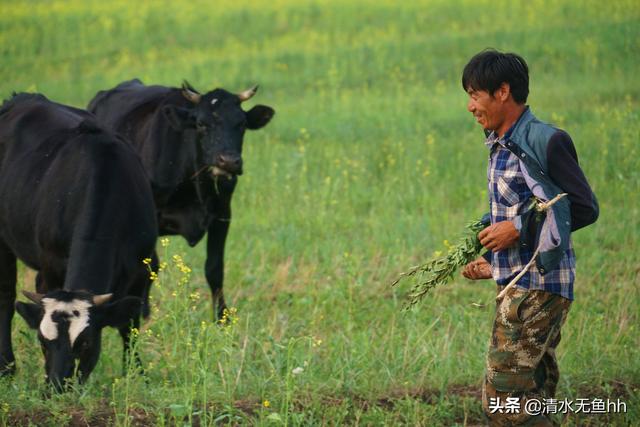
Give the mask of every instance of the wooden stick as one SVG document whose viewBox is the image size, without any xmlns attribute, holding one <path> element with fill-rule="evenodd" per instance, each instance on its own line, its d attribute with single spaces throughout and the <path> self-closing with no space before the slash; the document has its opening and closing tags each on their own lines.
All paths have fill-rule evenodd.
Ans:
<svg viewBox="0 0 640 427">
<path fill-rule="evenodd" d="M 537 248 L 532 256 L 530 261 L 526 264 L 522 271 L 515 276 L 510 282 L 496 297 L 496 301 L 500 301 L 505 295 L 508 290 L 514 287 L 516 283 L 530 268 L 534 263 L 539 253 L 540 247 L 540 242 Z M 560 193 L 548 202 L 538 202 L 536 205 L 536 210 L 542 212 L 547 210 L 554 204 L 562 198 L 568 195 L 566 193 Z"/>
</svg>

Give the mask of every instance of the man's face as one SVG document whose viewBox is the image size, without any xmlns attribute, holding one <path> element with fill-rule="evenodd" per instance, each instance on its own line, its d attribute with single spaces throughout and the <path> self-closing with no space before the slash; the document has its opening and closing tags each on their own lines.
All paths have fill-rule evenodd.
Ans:
<svg viewBox="0 0 640 427">
<path fill-rule="evenodd" d="M 499 97 L 491 96 L 486 90 L 475 90 L 470 87 L 467 91 L 469 98 L 467 107 L 469 112 L 473 114 L 479 124 L 486 130 L 497 130 L 504 121 L 504 103 L 499 101 Z"/>
</svg>

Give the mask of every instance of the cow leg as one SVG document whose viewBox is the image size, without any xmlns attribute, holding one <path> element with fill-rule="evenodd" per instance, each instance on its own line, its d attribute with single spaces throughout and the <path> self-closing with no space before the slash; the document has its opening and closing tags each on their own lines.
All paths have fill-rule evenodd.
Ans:
<svg viewBox="0 0 640 427">
<path fill-rule="evenodd" d="M 47 292 L 46 286 L 41 272 L 36 273 L 35 286 L 36 292 L 42 294 L 46 294 Z"/>
<path fill-rule="evenodd" d="M 119 332 L 123 341 L 123 373 L 126 374 L 132 357 L 136 368 L 144 375 L 144 371 L 139 354 L 135 346 L 141 323 L 139 315 L 128 325 L 123 326 L 119 328 Z M 141 267 L 129 289 L 129 295 L 138 297 L 142 299 L 142 308 L 141 313 L 144 318 L 148 317 L 150 311 L 149 304 L 149 293 L 151 284 L 150 273 L 146 267 Z M 157 272 L 159 264 L 157 253 L 154 251 L 151 258 L 151 270 Z M 136 333 L 131 332 L 135 329 Z"/>
<path fill-rule="evenodd" d="M 139 354 L 135 346 L 140 326 L 140 318 L 138 317 L 129 325 L 118 328 L 123 342 L 123 375 L 126 375 L 129 367 L 130 360 L 133 360 L 135 367 L 140 373 L 144 374 L 144 370 L 142 364 Z M 137 330 L 135 334 L 131 331 L 134 329 Z"/>
<path fill-rule="evenodd" d="M 37 272 L 35 282 L 36 293 L 45 294 L 51 291 L 63 288 L 66 270 L 58 271 L 54 269 L 55 262 L 54 265 L 49 265 L 43 264 L 41 270 Z"/>
<path fill-rule="evenodd" d="M 224 221 L 215 219 L 212 223 L 208 230 L 207 245 L 207 257 L 205 267 L 205 274 L 212 293 L 213 310 L 216 315 L 217 320 L 222 319 L 226 309 L 226 305 L 223 292 L 224 266 L 224 247 L 230 224 L 228 220 Z"/>
<path fill-rule="evenodd" d="M 152 283 L 150 270 L 146 266 L 140 270 L 135 279 L 133 285 L 129 290 L 129 295 L 141 298 L 143 303 L 141 315 L 145 319 L 150 315 L 150 305 L 149 300 L 150 290 Z M 159 259 L 156 250 L 152 253 L 150 266 L 151 270 L 157 274 L 159 269 Z"/>
<path fill-rule="evenodd" d="M 16 258 L 6 245 L 0 241 L 0 376 L 10 375 L 15 372 L 15 357 L 12 349 L 11 332 L 11 324 L 15 309 L 17 269 L 16 268 Z"/>
</svg>

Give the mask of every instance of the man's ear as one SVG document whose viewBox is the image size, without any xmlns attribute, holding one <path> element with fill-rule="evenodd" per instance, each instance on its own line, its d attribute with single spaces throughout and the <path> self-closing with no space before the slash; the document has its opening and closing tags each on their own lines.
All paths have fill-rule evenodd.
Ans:
<svg viewBox="0 0 640 427">
<path fill-rule="evenodd" d="M 181 107 L 170 105 L 166 105 L 162 108 L 162 112 L 168 121 L 172 128 L 176 130 L 181 131 L 189 127 L 194 125 L 194 121 L 191 114 L 191 110 Z"/>
<path fill-rule="evenodd" d="M 110 326 L 115 328 L 128 325 L 131 321 L 140 317 L 142 305 L 142 299 L 137 297 L 128 296 L 117 301 L 100 306 L 94 307 L 99 318 L 101 327 Z"/>
<path fill-rule="evenodd" d="M 503 82 L 497 90 L 495 91 L 494 96 L 496 98 L 503 102 L 507 101 L 511 93 L 510 86 L 510 84 L 506 82 Z"/>
<path fill-rule="evenodd" d="M 247 124 L 247 128 L 253 130 L 259 129 L 263 127 L 268 124 L 271 119 L 274 115 L 275 111 L 270 107 L 262 105 L 257 105 L 246 112 Z"/>
<path fill-rule="evenodd" d="M 27 323 L 29 327 L 33 329 L 37 329 L 42 319 L 43 313 L 42 307 L 37 304 L 21 302 L 16 302 L 16 309 L 21 316 Z"/>
</svg>

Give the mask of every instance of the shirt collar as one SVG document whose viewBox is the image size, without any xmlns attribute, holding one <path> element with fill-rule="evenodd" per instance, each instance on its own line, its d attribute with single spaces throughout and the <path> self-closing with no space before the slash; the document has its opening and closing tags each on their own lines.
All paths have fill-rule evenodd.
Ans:
<svg viewBox="0 0 640 427">
<path fill-rule="evenodd" d="M 502 138 L 498 137 L 495 131 L 491 131 L 487 136 L 485 141 L 485 145 L 491 150 L 496 143 L 500 143 Z"/>
</svg>

